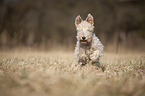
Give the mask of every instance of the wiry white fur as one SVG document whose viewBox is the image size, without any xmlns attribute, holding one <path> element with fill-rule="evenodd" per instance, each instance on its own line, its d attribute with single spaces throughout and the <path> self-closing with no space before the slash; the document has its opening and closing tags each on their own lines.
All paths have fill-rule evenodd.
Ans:
<svg viewBox="0 0 145 96">
<path fill-rule="evenodd" d="M 81 23 L 76 26 L 77 34 L 77 43 L 76 45 L 74 54 L 75 58 L 78 62 L 79 63 L 81 63 L 80 59 L 81 60 L 85 60 L 86 63 L 95 62 L 97 61 L 98 63 L 99 61 L 100 56 L 104 55 L 103 54 L 104 47 L 100 41 L 95 35 L 93 31 L 94 30 L 94 26 L 86 21 L 82 21 Z M 84 45 L 80 43 L 80 38 L 81 40 L 82 36 L 84 36 L 88 39 L 89 43 L 88 45 Z"/>
<path fill-rule="evenodd" d="M 89 30 L 93 31 L 94 27 L 95 26 L 93 26 L 89 23 L 85 21 L 82 22 L 78 25 L 76 29 L 79 30 L 83 31 L 88 30 Z"/>
<path fill-rule="evenodd" d="M 94 33 L 92 40 L 92 42 L 90 50 L 88 50 L 88 54 L 90 55 L 91 60 L 95 60 L 99 58 L 99 57 L 103 55 L 104 46 L 102 44 L 99 40 L 95 35 Z M 81 55 L 79 48 L 80 50 L 80 43 L 78 40 L 75 48 L 75 52 L 74 55 L 76 60 L 78 60 Z M 80 54 L 79 55 L 79 53 L 80 53 Z"/>
</svg>

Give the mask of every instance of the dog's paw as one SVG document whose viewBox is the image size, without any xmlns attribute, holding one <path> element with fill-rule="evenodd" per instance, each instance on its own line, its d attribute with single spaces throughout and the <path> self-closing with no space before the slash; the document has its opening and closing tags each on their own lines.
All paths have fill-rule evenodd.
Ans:
<svg viewBox="0 0 145 96">
<path fill-rule="evenodd" d="M 87 64 L 83 62 L 79 62 L 79 65 L 82 66 L 86 65 Z"/>
</svg>

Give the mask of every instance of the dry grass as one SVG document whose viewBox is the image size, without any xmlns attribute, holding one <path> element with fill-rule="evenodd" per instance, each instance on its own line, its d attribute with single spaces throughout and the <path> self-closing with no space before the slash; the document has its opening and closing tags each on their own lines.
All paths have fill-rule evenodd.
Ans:
<svg viewBox="0 0 145 96">
<path fill-rule="evenodd" d="M 24 51 L 20 52 L 0 52 L 0 96 L 145 96 L 145 54 L 119 54 L 105 53 L 101 59 L 101 63 L 107 68 L 103 73 L 101 69 L 97 69 L 93 66 L 89 65 L 82 67 L 76 65 L 74 61 L 73 54 L 72 52 L 29 52 Z"/>
</svg>

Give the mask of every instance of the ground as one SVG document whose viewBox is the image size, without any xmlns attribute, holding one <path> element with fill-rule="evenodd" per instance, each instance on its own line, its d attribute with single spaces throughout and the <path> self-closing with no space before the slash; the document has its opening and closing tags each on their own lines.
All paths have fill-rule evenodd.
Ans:
<svg viewBox="0 0 145 96">
<path fill-rule="evenodd" d="M 97 69 L 95 66 L 87 65 L 82 67 L 75 65 L 74 59 L 73 52 L 51 52 L 47 51 L 45 52 L 17 51 L 10 51 L 4 52 L 0 52 L 0 96 L 145 96 L 145 54 L 142 53 L 140 54 L 133 53 L 129 54 L 122 54 L 106 53 L 102 56 L 100 61 L 106 69 L 103 73 L 101 69 Z"/>
</svg>

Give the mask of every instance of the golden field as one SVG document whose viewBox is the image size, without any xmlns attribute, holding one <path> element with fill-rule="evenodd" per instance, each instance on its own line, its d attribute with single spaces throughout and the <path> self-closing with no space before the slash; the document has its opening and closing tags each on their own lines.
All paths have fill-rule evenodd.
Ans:
<svg viewBox="0 0 145 96">
<path fill-rule="evenodd" d="M 102 70 L 91 65 L 88 65 L 81 67 L 75 63 L 74 59 L 73 52 L 55 51 L 17 51 L 1 51 L 0 54 L 0 96 L 145 96 L 145 54 L 141 53 L 120 54 L 108 53 L 104 53 L 104 55 L 101 59 L 101 64 L 107 69 L 103 72 Z"/>
</svg>

